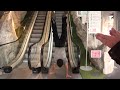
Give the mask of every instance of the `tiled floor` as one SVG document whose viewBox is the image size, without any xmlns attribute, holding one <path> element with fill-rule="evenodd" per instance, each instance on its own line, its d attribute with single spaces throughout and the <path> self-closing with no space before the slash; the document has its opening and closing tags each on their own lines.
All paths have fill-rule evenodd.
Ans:
<svg viewBox="0 0 120 90">
<path fill-rule="evenodd" d="M 37 74 L 33 74 L 31 70 L 30 71 L 27 65 L 28 64 L 23 63 L 23 64 L 19 66 L 19 67 L 15 69 L 10 73 L 2 73 L 4 74 L 0 75 L 0 79 L 66 79 L 65 76 L 65 68 L 63 65 L 61 68 L 57 67 L 56 69 L 56 73 L 52 75 L 46 74 L 40 74 L 42 73 Z M 106 75 L 105 79 L 120 79 L 120 65 L 119 65 L 115 63 L 116 68 L 114 70 L 111 74 Z M 69 71 L 69 74 L 73 77 L 69 79 L 82 79 L 81 75 L 79 74 L 74 74 L 70 72 L 72 71 Z"/>
<path fill-rule="evenodd" d="M 65 76 L 65 67 L 64 66 L 60 68 L 58 66 L 56 69 L 56 74 L 51 75 L 45 74 L 40 74 L 42 73 L 36 74 L 32 74 L 32 71 L 30 70 L 29 69 L 27 65 L 28 64 L 23 63 L 23 64 L 19 66 L 19 67 L 15 69 L 10 73 L 7 74 L 6 72 L 4 75 L 4 72 L 1 76 L 0 74 L 0 79 L 66 79 Z M 71 71 L 69 72 L 72 77 L 71 79 L 82 79 L 81 75 L 79 74 L 72 74 Z"/>
<path fill-rule="evenodd" d="M 115 67 L 113 72 L 110 74 L 106 75 L 105 79 L 120 79 L 120 65 L 119 65 L 115 63 Z"/>
<path fill-rule="evenodd" d="M 50 76 L 47 78 L 52 79 L 66 79 L 65 74 L 65 67 L 64 66 L 60 67 L 62 68 L 56 67 L 56 73 L 52 75 L 48 75 Z M 74 74 L 70 71 L 72 70 L 69 70 L 69 73 L 72 77 L 68 79 L 82 79 L 81 75 L 79 74 Z"/>
</svg>

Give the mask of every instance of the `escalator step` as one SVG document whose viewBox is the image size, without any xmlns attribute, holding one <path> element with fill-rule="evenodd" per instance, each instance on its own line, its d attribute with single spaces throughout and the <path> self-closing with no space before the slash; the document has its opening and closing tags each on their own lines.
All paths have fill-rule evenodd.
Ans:
<svg viewBox="0 0 120 90">
<path fill-rule="evenodd" d="M 44 23 L 46 21 L 42 20 L 36 20 L 35 23 Z"/>
<path fill-rule="evenodd" d="M 39 38 L 30 38 L 30 42 L 33 43 L 37 42 L 41 39 Z"/>
<path fill-rule="evenodd" d="M 33 29 L 39 30 L 43 29 L 43 26 L 34 26 Z"/>
<path fill-rule="evenodd" d="M 32 33 L 35 34 L 39 34 L 40 33 L 41 34 L 43 30 L 41 29 L 42 30 L 38 30 L 34 29 Z"/>
<path fill-rule="evenodd" d="M 31 38 L 40 38 L 42 34 L 33 34 L 32 33 Z"/>
<path fill-rule="evenodd" d="M 43 26 L 45 24 L 43 23 L 36 23 L 33 25 L 38 26 Z"/>
<path fill-rule="evenodd" d="M 38 14 L 38 17 L 46 17 L 46 14 Z"/>
<path fill-rule="evenodd" d="M 45 20 L 45 17 L 41 17 L 39 16 L 35 19 L 40 20 Z"/>
</svg>

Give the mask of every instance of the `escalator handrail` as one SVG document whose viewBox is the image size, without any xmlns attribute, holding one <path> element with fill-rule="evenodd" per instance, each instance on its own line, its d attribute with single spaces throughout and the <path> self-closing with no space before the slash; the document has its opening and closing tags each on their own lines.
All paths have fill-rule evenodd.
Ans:
<svg viewBox="0 0 120 90">
<path fill-rule="evenodd" d="M 72 44 L 71 42 L 70 31 L 69 29 L 71 28 L 67 27 L 67 30 L 69 30 L 69 32 L 67 32 L 67 37 L 68 41 L 67 39 L 68 43 L 68 52 L 70 63 L 72 67 L 76 67 L 73 57 L 73 54 L 70 52 L 73 52 L 72 49 L 71 43 Z M 69 23 L 67 19 L 67 26 L 69 26 Z"/>
<path fill-rule="evenodd" d="M 27 33 L 24 40 L 23 41 L 23 42 L 18 54 L 17 55 L 14 60 L 7 65 L 8 66 L 12 67 L 12 70 L 14 68 L 21 62 L 26 50 L 30 37 L 34 24 L 38 13 L 38 11 L 35 11 L 35 12 L 30 23 L 29 27 L 27 31 Z"/>
<path fill-rule="evenodd" d="M 53 33 L 52 33 L 52 28 L 50 27 L 49 40 L 44 44 L 44 47 L 47 43 L 49 43 L 49 47 L 48 47 L 48 54 L 50 54 L 51 56 L 47 55 L 47 60 L 46 61 L 48 62 L 46 64 L 45 66 L 47 66 L 49 62 L 49 60 L 48 59 L 50 59 L 50 57 L 52 57 L 52 52 L 49 52 L 53 50 L 53 46 L 50 45 L 53 45 Z M 51 58 L 52 59 L 52 58 Z M 44 66 L 44 65 L 43 66 Z"/>
<path fill-rule="evenodd" d="M 74 43 L 77 48 L 77 52 L 78 58 L 77 56 L 78 62 L 78 66 L 77 66 L 79 69 L 80 65 L 80 47 L 78 46 L 79 45 L 74 42 L 72 34 L 69 35 L 71 36 L 71 41 Z M 72 29 L 71 31 L 71 24 L 70 15 L 70 11 L 68 14 L 68 19 L 70 32 L 71 33 Z"/>
</svg>

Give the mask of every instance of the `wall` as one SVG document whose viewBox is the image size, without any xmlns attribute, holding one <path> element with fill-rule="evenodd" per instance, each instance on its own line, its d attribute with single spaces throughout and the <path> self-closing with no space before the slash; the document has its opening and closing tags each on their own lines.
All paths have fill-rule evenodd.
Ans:
<svg viewBox="0 0 120 90">
<path fill-rule="evenodd" d="M 10 11 L 10 12 L 4 15 L 3 16 L 0 20 L 0 26 L 1 24 L 0 31 L 0 45 L 6 43 L 14 41 L 18 39 L 17 35 L 16 34 L 15 29 L 17 29 L 20 25 L 20 23 L 23 19 L 26 13 L 26 11 Z M 16 42 L 14 43 L 5 45 L 1 47 L 0 48 L 0 67 L 7 64 L 13 60 L 15 58 L 17 50 L 19 43 L 20 42 Z"/>
</svg>

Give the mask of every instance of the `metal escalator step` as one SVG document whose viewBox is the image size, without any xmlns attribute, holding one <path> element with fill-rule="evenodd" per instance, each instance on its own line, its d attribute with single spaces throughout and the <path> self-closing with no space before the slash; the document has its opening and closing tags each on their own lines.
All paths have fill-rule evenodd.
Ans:
<svg viewBox="0 0 120 90">
<path fill-rule="evenodd" d="M 60 26 L 57 26 L 57 29 L 61 29 L 62 32 L 62 26 L 58 25 Z"/>
<path fill-rule="evenodd" d="M 38 20 L 45 20 L 46 17 L 41 17 L 39 16 L 35 19 Z"/>
<path fill-rule="evenodd" d="M 37 42 L 41 39 L 39 38 L 30 38 L 30 42 L 33 43 Z"/>
<path fill-rule="evenodd" d="M 57 19 L 56 17 L 56 24 L 57 22 L 57 21 L 61 21 L 62 23 L 62 19 L 60 18 Z M 59 23 L 60 22 L 58 22 L 58 23 Z"/>
<path fill-rule="evenodd" d="M 58 17 L 62 17 L 63 14 L 61 13 L 56 13 L 57 18 Z"/>
<path fill-rule="evenodd" d="M 36 23 L 33 25 L 38 26 L 43 26 L 45 24 L 43 23 Z"/>
<path fill-rule="evenodd" d="M 62 30 L 59 28 L 57 28 L 57 32 L 60 33 L 62 33 Z"/>
<path fill-rule="evenodd" d="M 64 14 L 56 14 L 56 17 L 60 17 Z"/>
<path fill-rule="evenodd" d="M 56 25 L 58 26 L 62 26 L 62 22 L 57 22 Z"/>
<path fill-rule="evenodd" d="M 64 12 L 62 11 L 56 11 L 55 14 L 58 15 L 63 15 Z"/>
<path fill-rule="evenodd" d="M 39 34 L 40 32 L 40 34 L 44 31 L 41 29 L 42 30 L 37 30 L 35 29 L 31 32 L 34 34 Z"/>
<path fill-rule="evenodd" d="M 44 20 L 36 20 L 35 23 L 44 23 L 46 21 Z"/>
<path fill-rule="evenodd" d="M 41 38 L 41 34 L 31 34 L 31 38 Z"/>
<path fill-rule="evenodd" d="M 55 13 L 64 13 L 64 11 L 55 11 Z"/>
<path fill-rule="evenodd" d="M 57 15 L 56 19 L 61 19 L 62 21 L 62 17 L 60 16 L 58 17 Z"/>
<path fill-rule="evenodd" d="M 63 14 L 65 12 L 57 11 L 56 10 L 55 14 Z"/>
<path fill-rule="evenodd" d="M 46 14 L 38 14 L 38 17 L 46 17 Z"/>
<path fill-rule="evenodd" d="M 62 23 L 62 20 L 56 20 L 56 23 Z"/>
<path fill-rule="evenodd" d="M 34 31 L 34 29 L 39 30 L 43 29 L 43 26 L 34 26 L 33 29 Z"/>
<path fill-rule="evenodd" d="M 48 11 L 39 11 L 38 14 L 45 14 L 46 16 L 47 12 Z"/>
<path fill-rule="evenodd" d="M 56 19 L 56 24 L 58 25 L 62 25 L 62 19 Z"/>
</svg>

